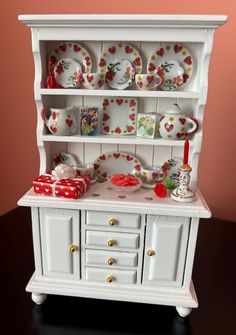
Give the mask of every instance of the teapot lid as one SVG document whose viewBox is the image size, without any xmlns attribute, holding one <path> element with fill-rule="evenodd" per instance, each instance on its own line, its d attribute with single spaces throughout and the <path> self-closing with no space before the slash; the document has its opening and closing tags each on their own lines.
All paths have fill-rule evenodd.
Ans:
<svg viewBox="0 0 236 335">
<path fill-rule="evenodd" d="M 167 115 L 168 114 L 172 114 L 176 115 L 183 114 L 183 111 L 182 110 L 176 102 L 175 104 L 171 105 L 173 106 L 166 110 Z"/>
</svg>

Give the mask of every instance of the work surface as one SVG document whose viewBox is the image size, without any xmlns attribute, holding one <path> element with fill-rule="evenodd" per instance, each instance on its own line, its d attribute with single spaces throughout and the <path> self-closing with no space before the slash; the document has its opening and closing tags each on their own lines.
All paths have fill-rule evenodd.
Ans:
<svg viewBox="0 0 236 335">
<path fill-rule="evenodd" d="M 1 334 L 15 334 L 13 333 L 28 335 L 40 334 L 55 335 L 72 335 L 76 334 L 87 335 L 137 334 L 144 335 L 152 334 L 185 335 L 189 334 L 196 335 L 214 335 L 231 334 L 235 333 L 236 297 L 236 291 L 235 287 L 236 277 L 234 262 L 236 251 L 235 237 L 236 233 L 236 223 L 217 220 L 201 220 L 193 276 L 194 283 L 197 290 L 200 307 L 192 312 L 188 318 L 183 319 L 178 316 L 175 308 L 169 307 L 108 301 L 57 296 L 49 296 L 44 305 L 40 307 L 33 304 L 29 293 L 25 293 L 25 287 L 34 269 L 32 247 L 30 208 L 19 208 L 2 217 L 0 227 L 1 275 L 1 303 L 2 307 L 1 318 Z"/>
</svg>

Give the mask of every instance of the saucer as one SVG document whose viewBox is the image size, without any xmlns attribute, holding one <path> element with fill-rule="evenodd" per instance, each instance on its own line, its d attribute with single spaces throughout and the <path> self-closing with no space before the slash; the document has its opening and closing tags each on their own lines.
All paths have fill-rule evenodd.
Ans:
<svg viewBox="0 0 236 335">
<path fill-rule="evenodd" d="M 77 82 L 77 75 L 82 72 L 82 68 L 79 62 L 76 61 L 70 58 L 64 58 L 59 60 L 54 69 L 54 73 L 56 82 L 62 86 L 64 88 L 68 88 L 77 87 L 79 86 Z"/>
<path fill-rule="evenodd" d="M 183 84 L 184 80 L 183 76 L 184 74 L 184 70 L 182 66 L 177 61 L 173 60 L 168 60 L 170 61 L 165 61 L 160 64 L 157 69 L 157 72 L 159 75 L 164 77 L 164 81 L 160 87 L 161 90 L 167 91 L 171 91 L 175 90 Z"/>
<path fill-rule="evenodd" d="M 109 64 L 107 68 L 106 77 L 105 75 L 106 81 L 110 87 L 111 88 L 119 90 L 123 90 L 132 85 L 135 75 L 135 70 L 130 61 L 126 60 L 115 60 L 114 62 Z"/>
</svg>

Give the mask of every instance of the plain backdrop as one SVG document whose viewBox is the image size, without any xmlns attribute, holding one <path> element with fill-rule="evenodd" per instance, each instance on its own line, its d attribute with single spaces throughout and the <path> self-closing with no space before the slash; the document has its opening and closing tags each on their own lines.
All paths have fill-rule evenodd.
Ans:
<svg viewBox="0 0 236 335">
<path fill-rule="evenodd" d="M 18 14 L 107 14 L 111 13 L 116 14 L 221 14 L 229 16 L 229 22 L 216 31 L 209 75 L 209 86 L 207 106 L 205 110 L 203 143 L 200 161 L 198 185 L 215 217 L 235 221 L 236 217 L 236 179 L 235 175 L 236 159 L 236 62 L 235 58 L 236 52 L 236 24 L 235 20 L 236 0 L 200 0 L 196 1 L 184 0 L 173 0 L 165 1 L 151 0 L 139 1 L 135 0 L 127 1 L 94 0 L 90 1 L 59 0 L 55 1 L 41 0 L 36 1 L 20 0 L 2 1 L 1 8 L 0 33 L 1 53 L 1 120 L 0 124 L 1 148 L 1 191 L 0 214 L 6 213 L 17 206 L 16 201 L 32 186 L 32 180 L 38 175 L 39 163 L 39 158 L 36 140 L 36 110 L 33 91 L 34 67 L 31 46 L 31 36 L 30 29 L 18 21 Z"/>
</svg>

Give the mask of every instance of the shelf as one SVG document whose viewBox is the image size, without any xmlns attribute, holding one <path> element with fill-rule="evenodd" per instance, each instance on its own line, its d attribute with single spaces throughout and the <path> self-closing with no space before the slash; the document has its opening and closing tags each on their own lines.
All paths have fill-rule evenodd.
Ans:
<svg viewBox="0 0 236 335">
<path fill-rule="evenodd" d="M 130 90 L 99 90 L 77 89 L 46 89 L 42 88 L 39 93 L 42 95 L 68 95 L 75 96 L 73 95 L 84 96 L 113 96 L 136 97 L 151 97 L 174 98 L 178 99 L 179 98 L 186 98 L 195 99 L 200 98 L 200 91 L 152 91 Z"/>
<path fill-rule="evenodd" d="M 181 147 L 184 146 L 184 140 L 168 140 L 160 138 L 152 139 L 145 138 L 139 137 L 133 135 L 123 136 L 102 135 L 96 136 L 82 136 L 78 135 L 68 136 L 57 136 L 49 134 L 50 135 L 43 135 L 41 139 L 45 142 L 55 142 L 88 143 L 104 143 L 111 144 L 111 143 L 118 144 L 125 144 L 148 145 L 171 146 Z M 190 139 L 190 147 L 194 146 L 194 141 Z"/>
</svg>

